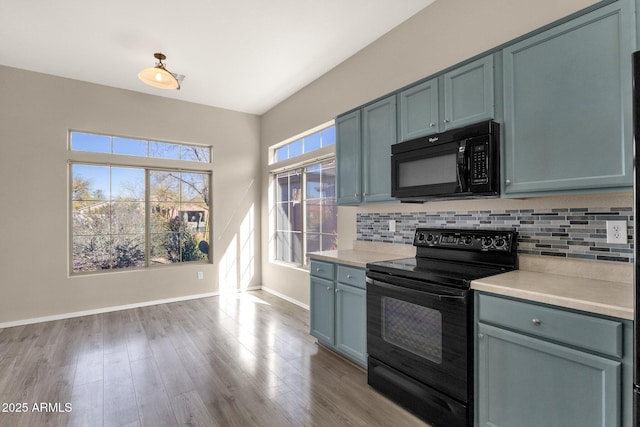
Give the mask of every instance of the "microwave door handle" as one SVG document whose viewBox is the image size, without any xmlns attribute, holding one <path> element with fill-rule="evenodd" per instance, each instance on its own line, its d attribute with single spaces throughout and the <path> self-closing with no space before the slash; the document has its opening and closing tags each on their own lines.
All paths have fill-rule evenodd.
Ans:
<svg viewBox="0 0 640 427">
<path fill-rule="evenodd" d="M 467 183 L 467 170 L 466 157 L 467 159 L 466 150 L 466 141 L 461 141 L 458 150 L 456 161 L 456 173 L 459 187 L 461 192 L 468 192 Z"/>
</svg>

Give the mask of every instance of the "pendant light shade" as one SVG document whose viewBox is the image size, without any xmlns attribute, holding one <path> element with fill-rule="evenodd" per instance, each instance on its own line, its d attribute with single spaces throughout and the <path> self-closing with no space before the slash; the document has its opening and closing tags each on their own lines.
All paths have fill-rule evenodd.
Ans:
<svg viewBox="0 0 640 427">
<path fill-rule="evenodd" d="M 165 68 L 165 65 L 162 61 L 166 59 L 165 55 L 161 53 L 155 53 L 154 56 L 158 61 L 155 67 L 143 69 L 138 75 L 139 79 L 150 86 L 163 89 L 173 89 L 180 90 L 180 83 L 177 77 Z"/>
</svg>

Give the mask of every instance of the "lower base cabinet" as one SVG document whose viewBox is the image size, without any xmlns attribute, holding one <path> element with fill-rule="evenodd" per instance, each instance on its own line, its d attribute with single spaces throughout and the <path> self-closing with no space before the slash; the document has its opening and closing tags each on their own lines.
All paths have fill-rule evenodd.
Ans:
<svg viewBox="0 0 640 427">
<path fill-rule="evenodd" d="M 560 427 L 573 426 L 590 427 L 631 426 L 632 351 L 630 342 L 632 331 L 632 323 L 624 320 L 600 317 L 528 302 L 481 294 L 477 297 L 476 372 L 476 425 L 486 427 L 530 426 Z"/>
<path fill-rule="evenodd" d="M 361 365 L 366 366 L 366 290 L 365 271 L 362 269 L 323 261 L 311 260 L 310 271 L 310 333 L 326 346 L 335 350 Z"/>
</svg>

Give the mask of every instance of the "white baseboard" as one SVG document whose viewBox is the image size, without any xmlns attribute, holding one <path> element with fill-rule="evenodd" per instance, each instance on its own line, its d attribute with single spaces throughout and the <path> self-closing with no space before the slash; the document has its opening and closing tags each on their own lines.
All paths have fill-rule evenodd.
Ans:
<svg viewBox="0 0 640 427">
<path fill-rule="evenodd" d="M 310 310 L 309 305 L 304 304 L 290 297 L 272 289 L 264 286 L 262 286 L 262 290 L 282 299 L 283 299 L 296 305 L 307 310 Z"/>
<path fill-rule="evenodd" d="M 138 303 L 116 306 L 105 307 L 97 309 L 75 312 L 28 319 L 24 319 L 15 321 L 0 323 L 0 329 L 31 324 L 50 321 L 59 320 L 97 314 L 124 310 L 155 305 L 191 300 L 210 297 L 219 296 L 219 291 L 210 293 L 198 294 L 160 300 L 146 301 Z M 248 288 L 247 290 L 259 290 L 260 286 Z"/>
</svg>

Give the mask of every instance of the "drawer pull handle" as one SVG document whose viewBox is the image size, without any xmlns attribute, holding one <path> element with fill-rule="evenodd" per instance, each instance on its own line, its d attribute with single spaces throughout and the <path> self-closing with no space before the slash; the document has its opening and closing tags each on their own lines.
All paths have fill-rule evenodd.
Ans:
<svg viewBox="0 0 640 427">
<path fill-rule="evenodd" d="M 535 318 L 533 320 L 532 318 L 532 323 L 537 326 L 540 326 L 541 325 L 541 321 L 539 319 Z"/>
<path fill-rule="evenodd" d="M 347 274 L 346 277 L 347 279 L 351 279 L 353 276 L 351 274 Z"/>
</svg>

